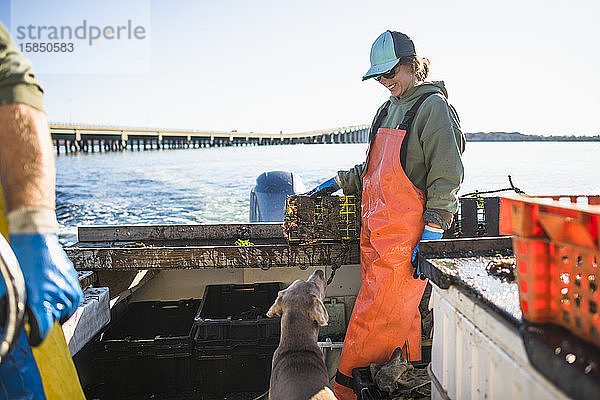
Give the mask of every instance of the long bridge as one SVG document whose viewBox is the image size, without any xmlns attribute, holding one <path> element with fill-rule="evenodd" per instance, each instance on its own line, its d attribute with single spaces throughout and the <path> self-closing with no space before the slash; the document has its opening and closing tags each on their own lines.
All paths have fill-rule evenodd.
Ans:
<svg viewBox="0 0 600 400">
<path fill-rule="evenodd" d="M 272 134 L 234 131 L 228 132 L 189 130 L 181 130 L 137 128 L 99 127 L 90 126 L 50 124 L 50 128 L 52 139 L 58 155 L 62 148 L 65 153 L 78 152 L 92 152 L 134 150 L 172 149 L 232 146 L 305 144 L 358 143 L 367 143 L 369 126 L 365 125 L 360 125 L 298 133 L 288 133 Z"/>
</svg>

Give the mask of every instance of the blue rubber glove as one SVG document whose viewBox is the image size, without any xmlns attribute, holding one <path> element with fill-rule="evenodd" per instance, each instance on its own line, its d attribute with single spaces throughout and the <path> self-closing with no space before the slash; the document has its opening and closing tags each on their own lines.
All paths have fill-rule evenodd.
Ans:
<svg viewBox="0 0 600 400">
<path fill-rule="evenodd" d="M 425 224 L 425 228 L 421 240 L 438 240 L 442 239 L 443 234 L 443 230 L 440 228 L 435 228 Z M 419 267 L 417 257 L 419 243 L 414 249 L 411 261 L 415 269 L 413 276 L 416 279 L 420 277 L 421 279 L 425 279 L 425 276 L 421 272 Z"/>
<path fill-rule="evenodd" d="M 334 177 L 319 185 L 310 191 L 305 194 L 306 195 L 312 197 L 326 196 L 331 194 L 335 192 L 341 188 Z"/>
<path fill-rule="evenodd" d="M 36 233 L 10 234 L 11 246 L 18 260 L 23 273 L 27 289 L 27 303 L 30 314 L 29 322 L 30 326 L 29 341 L 32 346 L 38 346 L 48 334 L 55 321 L 64 322 L 74 313 L 83 300 L 83 294 L 78 281 L 78 275 L 59 243 L 57 235 L 53 233 L 40 234 Z"/>
</svg>

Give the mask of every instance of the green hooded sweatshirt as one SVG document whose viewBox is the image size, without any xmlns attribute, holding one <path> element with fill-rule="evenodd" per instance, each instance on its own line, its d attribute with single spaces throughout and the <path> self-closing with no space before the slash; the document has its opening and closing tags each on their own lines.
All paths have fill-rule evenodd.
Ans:
<svg viewBox="0 0 600 400">
<path fill-rule="evenodd" d="M 421 95 L 431 92 L 438 93 L 428 97 L 419 107 L 411 125 L 408 141 L 405 173 L 414 185 L 425 192 L 427 199 L 424 217 L 426 223 L 437 223 L 447 230 L 451 224 L 453 214 L 457 211 L 458 203 L 457 193 L 463 180 L 464 172 L 461 157 L 465 147 L 465 140 L 460 128 L 458 116 L 446 99 L 448 95 L 443 82 L 425 82 L 410 89 L 401 97 L 391 96 L 387 116 L 383 118 L 380 128 L 397 128 L 406 113 Z M 347 171 L 339 171 L 338 176 L 344 195 L 362 193 L 362 174 L 365 167 L 364 162 Z M 385 104 L 379 108 L 371 128 L 384 108 Z M 376 133 L 371 132 L 370 137 L 374 138 Z"/>
<path fill-rule="evenodd" d="M 43 92 L 41 87 L 34 75 L 30 62 L 22 55 L 14 44 L 6 28 L 0 22 L 0 104 L 23 103 L 31 106 L 39 110 L 43 110 Z"/>
</svg>

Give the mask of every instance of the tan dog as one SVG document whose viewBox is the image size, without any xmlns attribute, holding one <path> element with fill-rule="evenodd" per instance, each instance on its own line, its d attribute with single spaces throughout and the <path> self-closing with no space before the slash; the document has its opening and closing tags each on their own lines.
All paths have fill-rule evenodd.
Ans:
<svg viewBox="0 0 600 400">
<path fill-rule="evenodd" d="M 323 304 L 327 285 L 322 270 L 316 270 L 307 281 L 297 280 L 290 285 L 287 289 L 280 291 L 274 304 L 267 313 L 267 317 L 281 316 L 281 332 L 280 343 L 273 356 L 270 386 L 269 400 L 324 400 L 337 399 L 328 387 L 329 379 L 323 353 L 317 344 L 318 334 L 318 326 L 328 325 L 328 314 Z"/>
</svg>

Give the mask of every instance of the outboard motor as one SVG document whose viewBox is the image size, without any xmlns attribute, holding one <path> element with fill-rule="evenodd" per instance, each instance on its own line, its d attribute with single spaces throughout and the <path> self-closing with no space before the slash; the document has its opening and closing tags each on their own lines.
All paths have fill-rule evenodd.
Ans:
<svg viewBox="0 0 600 400">
<path fill-rule="evenodd" d="M 250 196 L 250 222 L 282 222 L 284 217 L 286 199 L 288 195 L 303 193 L 305 188 L 300 178 L 289 171 L 272 171 L 262 173 L 256 180 L 256 184 L 252 190 Z"/>
</svg>

